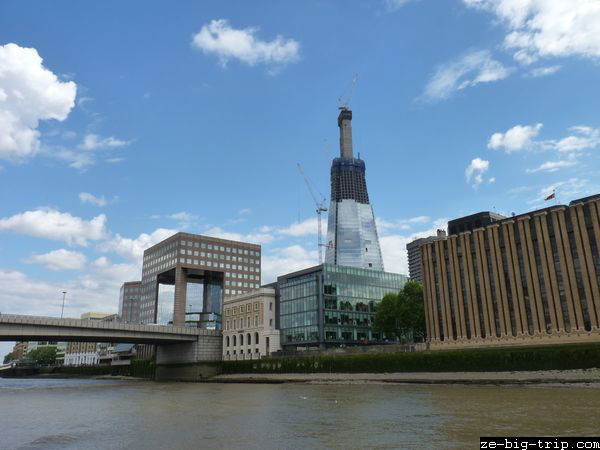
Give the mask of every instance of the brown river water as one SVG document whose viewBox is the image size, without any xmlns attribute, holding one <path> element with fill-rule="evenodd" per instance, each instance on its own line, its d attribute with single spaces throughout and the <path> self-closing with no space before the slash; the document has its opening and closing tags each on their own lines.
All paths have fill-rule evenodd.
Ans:
<svg viewBox="0 0 600 450">
<path fill-rule="evenodd" d="M 159 383 L 135 381 L 60 379 L 0 379 L 0 449 L 269 449 L 340 448 L 344 449 L 387 448 L 414 449 L 453 448 L 462 449 L 479 448 L 479 436 L 600 436 L 600 387 L 579 386 L 492 386 L 368 384 L 364 385 L 248 384 Z"/>
</svg>

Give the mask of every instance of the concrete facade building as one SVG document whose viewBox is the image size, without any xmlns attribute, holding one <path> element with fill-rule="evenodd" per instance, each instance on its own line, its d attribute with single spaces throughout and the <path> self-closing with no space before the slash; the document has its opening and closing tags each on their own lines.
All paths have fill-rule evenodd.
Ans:
<svg viewBox="0 0 600 450">
<path fill-rule="evenodd" d="M 384 338 L 372 328 L 377 303 L 388 293 L 397 293 L 407 281 L 407 276 L 370 269 L 324 264 L 278 277 L 278 286 L 281 344 L 284 349 L 312 346 L 327 347 L 381 343 Z"/>
<path fill-rule="evenodd" d="M 499 345 L 528 345 L 600 341 L 600 195 L 572 201 L 569 206 L 559 205 L 508 218 L 496 220 L 483 227 L 451 235 L 446 239 L 428 243 L 421 247 L 423 263 L 425 306 L 428 337 L 431 349 Z"/>
<path fill-rule="evenodd" d="M 261 249 L 259 245 L 185 233 L 178 233 L 144 251 L 142 275 L 140 319 L 142 323 L 172 324 L 176 326 L 186 326 L 221 329 L 223 299 L 259 288 L 261 276 Z"/>
<path fill-rule="evenodd" d="M 437 235 L 424 238 L 420 238 L 408 243 L 406 247 L 409 267 L 409 277 L 411 281 L 423 282 L 421 252 L 420 247 L 427 242 L 431 242 L 439 238 L 445 238 L 447 233 L 443 230 L 437 230 Z"/>
<path fill-rule="evenodd" d="M 110 359 L 110 353 L 112 345 L 108 343 L 86 342 L 67 342 L 64 354 L 64 366 L 96 365 L 103 362 L 107 363 Z M 119 322 L 119 315 L 115 314 L 98 312 L 88 312 L 81 314 L 81 320 L 109 322 Z"/>
<path fill-rule="evenodd" d="M 382 257 L 373 210 L 369 200 L 365 175 L 366 165 L 360 158 L 354 158 L 352 140 L 352 129 L 351 125 L 352 113 L 349 109 L 342 107 L 338 119 L 338 125 L 340 129 L 340 157 L 333 160 L 331 168 L 331 197 L 328 220 L 326 254 L 325 263 L 334 265 L 358 267 L 380 271 L 384 270 Z"/>
<path fill-rule="evenodd" d="M 118 313 L 122 321 L 126 323 L 140 323 L 140 311 L 141 291 L 142 285 L 141 281 L 129 281 L 131 282 L 126 282 L 121 286 L 119 300 L 119 311 Z"/>
<path fill-rule="evenodd" d="M 13 347 L 12 353 L 13 355 L 13 359 L 19 361 L 25 358 L 27 354 L 28 350 L 28 342 L 17 342 Z"/>
<path fill-rule="evenodd" d="M 281 349 L 280 344 L 280 333 L 277 327 L 276 290 L 271 288 L 262 288 L 257 290 L 226 299 L 224 306 L 223 352 L 223 360 L 230 360 L 259 359 Z"/>
</svg>

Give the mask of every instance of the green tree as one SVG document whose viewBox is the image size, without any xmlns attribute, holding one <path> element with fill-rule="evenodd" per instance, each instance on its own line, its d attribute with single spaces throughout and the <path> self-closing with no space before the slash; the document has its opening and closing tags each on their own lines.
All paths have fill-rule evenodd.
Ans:
<svg viewBox="0 0 600 450">
<path fill-rule="evenodd" d="M 29 359 L 33 360 L 36 364 L 45 365 L 51 365 L 55 363 L 57 351 L 56 347 L 41 347 L 34 350 L 30 351 L 27 355 Z"/>
<path fill-rule="evenodd" d="M 14 359 L 14 356 L 12 352 L 4 356 L 4 358 L 3 363 L 6 364 L 10 362 Z"/>
<path fill-rule="evenodd" d="M 385 334 L 389 338 L 393 338 L 400 337 L 400 331 L 398 321 L 398 294 L 389 293 L 384 296 L 377 306 L 374 321 L 374 327 L 377 331 Z"/>
<path fill-rule="evenodd" d="M 402 340 L 421 340 L 425 337 L 426 331 L 424 309 L 423 290 L 421 284 L 413 281 L 409 281 L 398 294 L 387 294 L 377 306 L 374 323 L 374 328 L 378 331 L 383 333 L 389 338 L 396 338 Z"/>
</svg>

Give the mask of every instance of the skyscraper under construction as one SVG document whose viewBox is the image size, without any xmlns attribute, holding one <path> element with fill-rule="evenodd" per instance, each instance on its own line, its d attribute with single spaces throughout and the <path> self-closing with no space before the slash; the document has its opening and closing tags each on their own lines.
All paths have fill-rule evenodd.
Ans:
<svg viewBox="0 0 600 450">
<path fill-rule="evenodd" d="M 358 158 L 354 158 L 352 140 L 352 111 L 345 107 L 341 107 L 338 119 L 338 124 L 340 131 L 340 157 L 333 160 L 331 170 L 331 200 L 329 212 L 327 238 L 326 263 L 344 266 L 357 267 L 381 271 L 384 270 L 381 252 L 373 210 L 369 200 L 365 177 L 365 162 Z"/>
</svg>

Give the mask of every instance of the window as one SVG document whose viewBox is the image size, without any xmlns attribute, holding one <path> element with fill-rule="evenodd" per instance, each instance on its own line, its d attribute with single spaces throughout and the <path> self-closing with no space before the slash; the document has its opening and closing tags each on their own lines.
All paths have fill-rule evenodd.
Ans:
<svg viewBox="0 0 600 450">
<path fill-rule="evenodd" d="M 273 308 L 273 304 L 271 301 L 269 304 L 269 309 L 271 312 Z"/>
<path fill-rule="evenodd" d="M 243 334 L 240 334 L 239 337 L 240 341 L 240 345 L 244 345 L 244 338 Z"/>
<path fill-rule="evenodd" d="M 254 326 L 257 327 L 258 327 L 258 315 L 255 315 L 254 322 Z"/>
<path fill-rule="evenodd" d="M 273 319 L 269 319 L 269 326 L 272 327 L 273 325 Z"/>
<path fill-rule="evenodd" d="M 257 332 L 255 332 L 255 344 L 258 345 L 259 343 L 259 333 Z"/>
<path fill-rule="evenodd" d="M 226 347 L 229 347 L 230 345 L 230 338 L 228 335 L 226 338 Z"/>
</svg>

